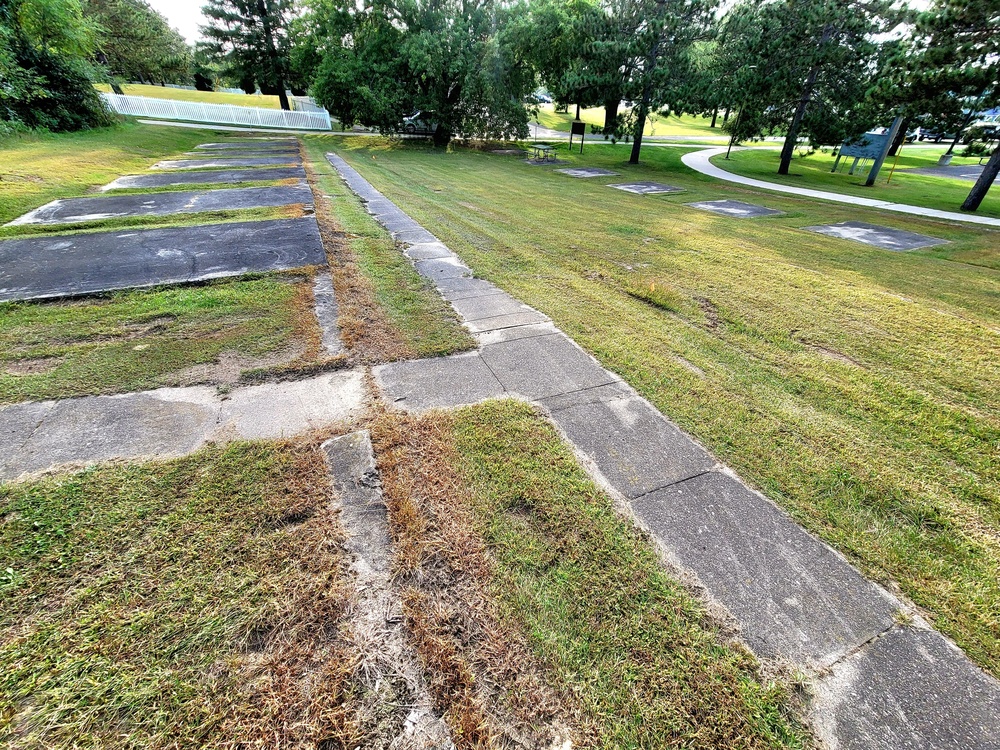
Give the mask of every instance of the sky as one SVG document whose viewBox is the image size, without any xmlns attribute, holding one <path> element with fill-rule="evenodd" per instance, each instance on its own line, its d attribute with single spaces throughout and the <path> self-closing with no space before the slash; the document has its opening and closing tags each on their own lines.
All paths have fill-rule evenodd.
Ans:
<svg viewBox="0 0 1000 750">
<path fill-rule="evenodd" d="M 192 44 L 200 38 L 198 27 L 207 21 L 201 13 L 201 7 L 205 4 L 205 0 L 147 0 L 149 5 L 164 16 L 171 27 L 178 29 L 188 42 Z"/>
</svg>

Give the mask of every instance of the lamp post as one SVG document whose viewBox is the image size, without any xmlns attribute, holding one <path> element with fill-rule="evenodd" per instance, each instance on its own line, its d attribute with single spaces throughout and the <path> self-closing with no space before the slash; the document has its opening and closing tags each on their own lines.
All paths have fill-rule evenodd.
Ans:
<svg viewBox="0 0 1000 750">
<path fill-rule="evenodd" d="M 733 132 L 730 139 L 726 153 L 725 160 L 730 160 L 730 153 L 735 139 L 735 135 L 742 121 L 742 116 L 746 105 L 747 95 L 745 92 L 744 96 Z M 744 68 L 747 70 L 757 69 L 757 65 L 751 65 Z"/>
</svg>

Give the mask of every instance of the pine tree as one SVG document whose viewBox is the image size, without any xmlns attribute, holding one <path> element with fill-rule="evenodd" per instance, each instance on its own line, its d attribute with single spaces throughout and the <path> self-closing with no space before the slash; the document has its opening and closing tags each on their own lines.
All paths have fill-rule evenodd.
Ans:
<svg viewBox="0 0 1000 750">
<path fill-rule="evenodd" d="M 201 29 L 208 41 L 208 47 L 216 56 L 225 61 L 230 76 L 241 81 L 254 80 L 260 85 L 262 92 L 278 94 L 282 110 L 290 109 L 286 93 L 289 65 L 289 39 L 288 28 L 294 5 L 293 0 L 209 0 L 202 10 L 211 23 Z"/>
</svg>

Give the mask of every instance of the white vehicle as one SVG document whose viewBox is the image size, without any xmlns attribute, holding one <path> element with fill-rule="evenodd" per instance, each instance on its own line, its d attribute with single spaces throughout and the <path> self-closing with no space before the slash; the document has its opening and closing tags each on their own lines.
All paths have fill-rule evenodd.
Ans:
<svg viewBox="0 0 1000 750">
<path fill-rule="evenodd" d="M 403 132 L 410 135 L 429 135 L 434 133 L 437 129 L 437 123 L 433 121 L 433 116 L 425 112 L 418 112 L 408 117 L 404 117 L 403 122 Z"/>
</svg>

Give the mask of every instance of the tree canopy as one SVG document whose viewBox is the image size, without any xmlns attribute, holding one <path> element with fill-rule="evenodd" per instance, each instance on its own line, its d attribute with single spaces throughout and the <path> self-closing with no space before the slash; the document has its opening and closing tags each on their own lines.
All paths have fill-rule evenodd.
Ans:
<svg viewBox="0 0 1000 750">
<path fill-rule="evenodd" d="M 98 57 L 107 67 L 110 73 L 125 80 L 136 80 L 140 82 L 186 82 L 190 76 L 191 56 L 190 49 L 181 35 L 169 26 L 165 18 L 142 0 L 85 0 L 85 12 L 96 28 L 96 45 Z"/>
</svg>

